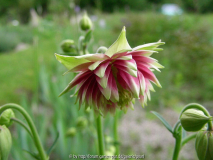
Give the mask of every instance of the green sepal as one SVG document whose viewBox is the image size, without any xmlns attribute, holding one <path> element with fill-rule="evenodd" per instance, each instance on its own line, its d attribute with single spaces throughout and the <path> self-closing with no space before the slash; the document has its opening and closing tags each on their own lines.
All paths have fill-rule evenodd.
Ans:
<svg viewBox="0 0 213 160">
<path fill-rule="evenodd" d="M 116 53 L 120 52 L 121 54 L 121 50 L 123 53 L 124 51 L 128 51 L 132 50 L 132 49 L 128 43 L 127 39 L 126 38 L 126 31 L 124 26 L 118 38 L 109 48 L 106 52 L 105 54 L 109 56 L 110 57 L 111 57 Z"/>
<path fill-rule="evenodd" d="M 68 56 L 60 55 L 56 53 L 55 52 L 56 59 L 61 63 L 68 69 L 70 70 L 75 67 L 81 64 L 88 62 L 91 62 L 85 59 L 83 58 L 85 57 L 79 58 L 75 58 L 78 56 Z"/>
</svg>

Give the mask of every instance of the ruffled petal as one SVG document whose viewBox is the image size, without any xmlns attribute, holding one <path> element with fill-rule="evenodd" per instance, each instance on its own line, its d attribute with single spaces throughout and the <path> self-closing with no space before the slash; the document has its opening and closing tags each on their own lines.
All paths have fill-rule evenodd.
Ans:
<svg viewBox="0 0 213 160">
<path fill-rule="evenodd" d="M 101 78 L 104 77 L 106 69 L 108 66 L 110 62 L 111 61 L 107 61 L 103 63 L 98 66 L 98 68 L 96 68 L 94 72 L 97 76 Z"/>
<path fill-rule="evenodd" d="M 80 73 L 73 79 L 65 89 L 61 92 L 59 96 L 63 95 L 64 94 L 70 90 L 75 86 L 78 84 L 80 84 L 83 80 L 84 82 L 86 78 L 87 79 L 92 74 L 91 71 L 85 71 L 87 72 Z"/>
<path fill-rule="evenodd" d="M 138 98 L 139 97 L 140 87 L 139 83 L 138 78 L 132 76 L 121 70 L 119 70 L 117 75 L 118 81 L 124 89 L 128 89 L 134 96 L 134 98 Z"/>
<path fill-rule="evenodd" d="M 159 40 L 159 41 L 154 43 L 150 43 L 138 46 L 132 49 L 133 51 L 138 50 L 149 50 L 160 51 L 163 49 L 159 48 L 156 48 L 160 45 L 166 44 L 164 43 L 166 42 L 161 42 L 161 40 Z"/>
<path fill-rule="evenodd" d="M 104 77 L 101 78 L 97 76 L 96 77 L 97 82 L 102 86 L 100 87 L 106 88 L 107 86 L 108 80 L 111 70 L 111 66 L 108 66 L 105 72 Z"/>
</svg>

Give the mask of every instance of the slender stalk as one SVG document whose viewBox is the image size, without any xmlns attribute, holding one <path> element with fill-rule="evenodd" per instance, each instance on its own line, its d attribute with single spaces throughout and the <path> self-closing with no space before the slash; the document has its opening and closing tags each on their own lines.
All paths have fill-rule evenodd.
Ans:
<svg viewBox="0 0 213 160">
<path fill-rule="evenodd" d="M 116 111 L 114 118 L 114 127 L 113 125 L 114 131 L 114 139 L 116 151 L 115 150 L 115 155 L 117 155 L 118 157 L 119 153 L 119 147 L 118 132 L 118 114 Z"/>
<path fill-rule="evenodd" d="M 31 118 L 27 112 L 19 105 L 11 103 L 7 103 L 9 104 L 6 104 L 0 107 L 0 114 L 7 109 L 15 109 L 17 110 L 23 115 L 27 122 L 31 131 L 34 141 L 35 144 L 39 153 L 41 160 L 47 160 L 47 158 L 41 142 L 39 138 L 39 136 L 36 128 Z"/>
<path fill-rule="evenodd" d="M 19 124 L 24 128 L 25 128 L 25 129 L 32 138 L 33 138 L 33 137 L 30 130 L 28 126 L 20 120 L 16 118 L 11 118 L 11 120 Z"/>
<path fill-rule="evenodd" d="M 188 109 L 197 109 L 203 111 L 203 112 L 205 115 L 210 117 L 210 115 L 208 111 L 207 112 L 206 108 L 199 104 L 195 103 L 190 103 L 192 104 L 189 104 L 186 106 L 185 107 L 181 112 L 180 117 L 184 111 Z M 209 121 L 208 124 L 208 131 L 212 131 L 213 129 L 212 121 Z"/>
<path fill-rule="evenodd" d="M 186 143 L 195 138 L 196 138 L 196 134 L 191 134 L 193 135 L 188 136 L 182 140 L 181 147 L 183 147 Z"/>
<path fill-rule="evenodd" d="M 97 120 L 96 118 L 97 128 L 98 142 L 99 151 L 99 155 L 104 155 L 104 145 L 103 130 L 101 116 L 98 116 Z M 102 160 L 104 160 L 103 158 Z"/>
<path fill-rule="evenodd" d="M 175 140 L 176 140 L 175 144 L 175 148 L 173 154 L 173 160 L 178 160 L 179 153 L 181 148 L 182 134 L 182 128 L 183 127 L 179 126 L 178 131 L 179 131 L 175 136 Z"/>
</svg>

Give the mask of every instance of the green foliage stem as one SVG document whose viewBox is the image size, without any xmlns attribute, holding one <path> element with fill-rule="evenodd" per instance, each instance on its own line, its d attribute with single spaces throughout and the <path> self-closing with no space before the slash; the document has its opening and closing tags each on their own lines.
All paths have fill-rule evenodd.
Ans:
<svg viewBox="0 0 213 160">
<path fill-rule="evenodd" d="M 104 145 L 103 130 L 101 116 L 97 116 L 99 117 L 96 119 L 97 128 L 98 142 L 99 151 L 99 155 L 104 155 Z M 104 160 L 103 158 L 102 160 Z"/>
<path fill-rule="evenodd" d="M 19 111 L 25 118 L 28 124 L 32 134 L 34 142 L 36 146 L 40 156 L 41 160 L 46 160 L 48 159 L 43 148 L 41 141 L 40 141 L 38 133 L 36 128 L 31 118 L 27 112 L 19 105 L 11 103 L 7 103 L 9 104 L 6 104 L 0 107 L 0 114 L 7 109 L 15 109 Z"/>
</svg>

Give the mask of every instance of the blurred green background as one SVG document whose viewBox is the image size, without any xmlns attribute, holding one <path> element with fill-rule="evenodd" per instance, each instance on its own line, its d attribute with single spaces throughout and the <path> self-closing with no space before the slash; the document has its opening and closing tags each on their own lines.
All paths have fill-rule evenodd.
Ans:
<svg viewBox="0 0 213 160">
<path fill-rule="evenodd" d="M 70 74 L 62 76 L 66 69 L 55 60 L 54 53 L 62 53 L 60 46 L 61 41 L 65 39 L 73 39 L 77 43 L 79 36 L 83 34 L 78 27 L 78 21 L 86 9 L 94 25 L 94 32 L 93 39 L 88 52 L 93 53 L 102 45 L 108 47 L 115 41 L 123 26 L 126 26 L 128 40 L 131 47 L 160 40 L 166 43 L 163 51 L 153 55 L 165 68 L 161 73 L 154 72 L 162 85 L 162 89 L 155 87 L 156 92 L 151 95 L 152 99 L 144 110 L 136 103 L 135 111 L 129 110 L 127 114 L 121 114 L 120 124 L 121 154 L 145 154 L 147 159 L 171 159 L 174 140 L 149 111 L 154 110 L 163 114 L 173 125 L 178 118 L 178 114 L 185 105 L 192 102 L 203 104 L 213 116 L 212 100 L 213 94 L 213 53 L 213 0 L 178 0 L 174 2 L 170 0 L 59 0 L 1 0 L 0 11 L 0 100 L 0 105 L 11 102 L 21 104 L 33 116 L 43 143 L 47 149 L 60 131 L 60 137 L 50 159 L 69 159 L 69 154 L 97 154 L 95 141 L 96 137 L 92 111 L 78 110 L 78 106 L 75 102 L 75 97 L 70 98 L 68 94 L 59 98 L 59 94 L 72 79 L 74 75 Z M 25 131 L 16 125 L 12 125 L 11 129 L 13 137 L 13 145 L 10 160 L 32 159 L 21 149 L 33 151 L 35 147 Z M 113 152 L 112 118 L 109 114 L 105 119 L 105 133 L 108 151 Z M 181 160 L 196 160 L 193 141 L 181 154 Z M 73 136 L 65 136 L 70 127 L 76 128 L 77 133 Z M 17 117 L 23 118 L 17 114 Z"/>
</svg>

